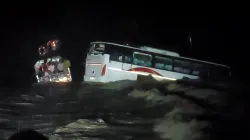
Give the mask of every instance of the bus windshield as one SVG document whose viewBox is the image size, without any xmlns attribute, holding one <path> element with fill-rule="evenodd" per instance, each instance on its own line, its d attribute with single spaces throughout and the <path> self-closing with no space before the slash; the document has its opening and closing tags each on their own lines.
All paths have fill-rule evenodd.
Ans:
<svg viewBox="0 0 250 140">
<path fill-rule="evenodd" d="M 99 54 L 100 52 L 100 54 L 104 53 L 105 47 L 105 45 L 103 44 L 91 44 L 90 48 L 89 53 L 95 53 Z"/>
</svg>

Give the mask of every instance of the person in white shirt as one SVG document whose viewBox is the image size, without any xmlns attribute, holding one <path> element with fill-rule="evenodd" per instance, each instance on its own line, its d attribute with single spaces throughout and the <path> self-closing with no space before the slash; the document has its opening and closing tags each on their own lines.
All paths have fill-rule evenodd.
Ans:
<svg viewBox="0 0 250 140">
<path fill-rule="evenodd" d="M 52 63 L 49 65 L 49 69 L 51 72 L 52 74 L 54 71 L 54 65 Z"/>
<path fill-rule="evenodd" d="M 63 60 L 60 60 L 57 66 L 58 71 L 61 72 L 64 70 L 64 65 L 62 61 Z"/>
</svg>

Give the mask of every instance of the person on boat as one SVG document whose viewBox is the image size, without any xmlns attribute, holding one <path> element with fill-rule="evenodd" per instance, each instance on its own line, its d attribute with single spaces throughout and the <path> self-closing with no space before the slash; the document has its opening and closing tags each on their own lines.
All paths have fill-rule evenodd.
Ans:
<svg viewBox="0 0 250 140">
<path fill-rule="evenodd" d="M 54 72 L 54 66 L 53 62 L 48 62 L 48 68 L 50 72 L 50 74 L 53 74 Z"/>
<path fill-rule="evenodd" d="M 63 59 L 64 67 L 64 73 L 68 74 L 68 69 L 71 65 L 69 60 L 67 59 Z"/>
<path fill-rule="evenodd" d="M 57 65 L 57 69 L 59 72 L 63 72 L 64 70 L 64 64 L 62 58 L 61 58 L 58 63 Z"/>
<path fill-rule="evenodd" d="M 42 63 L 39 68 L 40 74 L 41 72 L 41 77 L 44 76 L 45 69 L 44 64 L 45 63 Z"/>
</svg>

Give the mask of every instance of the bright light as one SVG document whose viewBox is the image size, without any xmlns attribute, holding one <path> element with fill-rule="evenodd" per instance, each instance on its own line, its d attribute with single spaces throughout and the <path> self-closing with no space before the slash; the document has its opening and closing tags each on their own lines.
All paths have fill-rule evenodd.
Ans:
<svg viewBox="0 0 250 140">
<path fill-rule="evenodd" d="M 53 41 L 52 44 L 53 47 L 57 46 L 55 45 L 55 41 Z"/>
<path fill-rule="evenodd" d="M 153 77 L 163 79 L 169 80 L 173 80 L 173 81 L 177 80 L 177 79 L 165 77 L 160 76 L 156 75 L 152 75 Z"/>
<path fill-rule="evenodd" d="M 95 80 L 95 77 L 90 77 L 90 80 Z"/>
<path fill-rule="evenodd" d="M 39 77 L 37 74 L 36 76 L 38 83 L 40 82 Z"/>
<path fill-rule="evenodd" d="M 68 68 L 68 72 L 70 72 L 68 74 L 70 78 L 70 82 L 72 78 L 71 75 L 70 68 Z"/>
<path fill-rule="evenodd" d="M 68 80 L 68 78 L 66 77 L 62 77 L 64 78 L 59 78 L 59 81 L 62 82 L 67 82 Z"/>
<path fill-rule="evenodd" d="M 150 75 L 147 73 L 140 72 L 134 71 L 126 71 L 121 69 L 109 67 L 108 69 L 118 71 L 120 71 L 132 73 L 143 75 Z"/>
</svg>

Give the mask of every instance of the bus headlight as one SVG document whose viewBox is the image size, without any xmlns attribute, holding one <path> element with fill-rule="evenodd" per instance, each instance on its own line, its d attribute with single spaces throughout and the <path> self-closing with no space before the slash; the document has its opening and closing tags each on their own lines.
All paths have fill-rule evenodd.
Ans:
<svg viewBox="0 0 250 140">
<path fill-rule="evenodd" d="M 90 77 L 90 80 L 95 80 L 95 77 Z"/>
<path fill-rule="evenodd" d="M 60 77 L 58 80 L 61 82 L 67 82 L 68 80 L 68 78 L 66 77 Z"/>
</svg>

